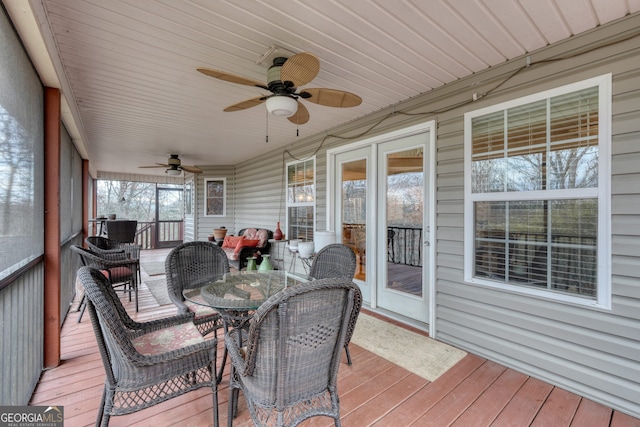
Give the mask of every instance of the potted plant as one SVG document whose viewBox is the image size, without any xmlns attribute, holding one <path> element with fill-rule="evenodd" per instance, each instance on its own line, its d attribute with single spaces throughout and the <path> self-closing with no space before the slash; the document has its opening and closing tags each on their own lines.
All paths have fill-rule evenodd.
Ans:
<svg viewBox="0 0 640 427">
<path fill-rule="evenodd" d="M 227 232 L 226 227 L 222 226 L 221 227 L 213 229 L 213 234 L 216 240 L 221 240 L 225 237 Z"/>
</svg>

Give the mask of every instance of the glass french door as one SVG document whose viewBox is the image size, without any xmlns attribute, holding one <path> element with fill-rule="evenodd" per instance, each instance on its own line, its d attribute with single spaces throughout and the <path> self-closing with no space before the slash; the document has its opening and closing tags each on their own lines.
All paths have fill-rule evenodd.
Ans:
<svg viewBox="0 0 640 427">
<path fill-rule="evenodd" d="M 426 169 L 428 153 L 426 139 L 426 134 L 422 133 L 379 144 L 377 148 L 377 234 L 380 238 L 377 247 L 377 272 L 376 276 L 377 306 L 416 320 L 427 323 L 429 318 L 427 279 L 429 270 L 429 228 L 427 199 L 428 179 Z"/>
<path fill-rule="evenodd" d="M 374 309 L 378 307 L 424 323 L 429 323 L 429 284 L 428 280 L 430 269 L 429 191 L 428 156 L 429 132 L 418 133 L 386 139 L 382 142 L 374 141 L 370 144 L 338 153 L 333 157 L 335 174 L 333 190 L 335 229 L 340 241 L 353 249 L 356 255 L 357 266 L 354 278 L 362 289 L 364 298 Z"/>
</svg>

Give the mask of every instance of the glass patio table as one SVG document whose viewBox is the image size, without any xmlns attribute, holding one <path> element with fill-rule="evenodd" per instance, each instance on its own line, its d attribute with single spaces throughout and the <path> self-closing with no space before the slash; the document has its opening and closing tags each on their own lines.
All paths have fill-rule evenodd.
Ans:
<svg viewBox="0 0 640 427">
<path fill-rule="evenodd" d="M 254 271 L 243 271 L 227 273 L 220 279 L 208 280 L 208 283 L 201 286 L 202 282 L 196 283 L 194 288 L 187 288 L 183 290 L 183 295 L 187 301 L 213 308 L 221 314 L 226 335 L 231 328 L 241 329 L 245 327 L 254 311 L 271 296 L 288 287 L 307 282 L 310 280 L 283 270 L 271 270 L 262 272 Z M 226 345 L 223 358 L 218 374 L 218 384 L 221 380 L 227 356 Z M 242 341 L 242 333 L 238 333 L 238 339 Z"/>
</svg>

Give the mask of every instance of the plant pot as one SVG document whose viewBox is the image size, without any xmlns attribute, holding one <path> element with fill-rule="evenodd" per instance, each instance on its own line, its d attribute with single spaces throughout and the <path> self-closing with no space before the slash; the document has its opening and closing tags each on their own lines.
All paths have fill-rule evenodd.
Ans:
<svg viewBox="0 0 640 427">
<path fill-rule="evenodd" d="M 227 230 L 228 229 L 219 228 L 213 230 L 213 234 L 216 240 L 222 240 L 226 236 Z"/>
<path fill-rule="evenodd" d="M 314 251 L 314 243 L 312 242 L 300 242 L 298 245 L 298 249 L 299 257 L 304 259 L 308 259 L 309 258 L 313 255 Z"/>
</svg>

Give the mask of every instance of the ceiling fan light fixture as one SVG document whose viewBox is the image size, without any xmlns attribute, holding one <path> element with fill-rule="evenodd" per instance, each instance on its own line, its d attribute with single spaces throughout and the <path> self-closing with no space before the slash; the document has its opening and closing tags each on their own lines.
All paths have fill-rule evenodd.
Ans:
<svg viewBox="0 0 640 427">
<path fill-rule="evenodd" d="M 181 175 L 182 171 L 180 169 L 176 169 L 170 168 L 171 169 L 167 169 L 166 172 L 168 175 L 175 176 Z"/>
<path fill-rule="evenodd" d="M 269 113 L 281 117 L 289 117 L 293 115 L 297 112 L 298 106 L 297 100 L 289 96 L 278 95 L 269 97 L 266 101 L 266 107 Z"/>
</svg>

